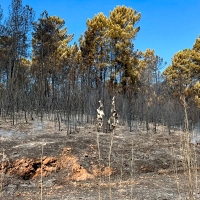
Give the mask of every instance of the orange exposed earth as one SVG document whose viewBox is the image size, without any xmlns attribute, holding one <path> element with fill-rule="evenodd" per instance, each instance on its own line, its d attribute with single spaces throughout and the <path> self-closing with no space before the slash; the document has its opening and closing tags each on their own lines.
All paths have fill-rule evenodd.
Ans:
<svg viewBox="0 0 200 200">
<path fill-rule="evenodd" d="M 125 126 L 118 126 L 114 134 L 112 147 L 110 148 L 111 141 L 111 137 L 110 133 L 97 132 L 94 125 L 86 125 L 83 127 L 79 127 L 77 131 L 70 134 L 67 133 L 63 123 L 60 131 L 58 131 L 58 126 L 55 122 L 47 121 L 42 122 L 36 121 L 26 124 L 18 124 L 12 127 L 9 122 L 0 121 L 0 135 L 1 141 L 0 164 L 0 172 L 1 176 L 0 187 L 0 196 L 4 199 L 38 199 L 42 195 L 44 199 L 100 199 L 109 199 L 111 191 L 113 199 L 172 199 L 178 199 L 179 195 L 185 197 L 184 187 L 186 189 L 188 177 L 184 175 L 183 162 L 180 150 L 180 132 L 176 131 L 170 135 L 165 127 L 159 126 L 156 135 L 152 132 L 146 133 L 142 126 L 132 132 Z M 200 161 L 200 149 L 196 146 L 196 159 Z M 111 160 L 110 165 L 108 157 L 111 148 Z M 199 168 L 197 165 L 196 172 L 199 173 Z M 180 187 L 178 191 L 177 183 Z"/>
</svg>

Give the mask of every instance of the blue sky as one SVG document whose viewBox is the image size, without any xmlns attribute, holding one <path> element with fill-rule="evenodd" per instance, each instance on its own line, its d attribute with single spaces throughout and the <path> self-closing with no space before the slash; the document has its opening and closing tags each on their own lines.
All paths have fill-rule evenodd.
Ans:
<svg viewBox="0 0 200 200">
<path fill-rule="evenodd" d="M 30 6 L 36 11 L 36 20 L 44 10 L 48 11 L 49 15 L 55 15 L 65 19 L 67 29 L 69 34 L 74 34 L 74 42 L 77 42 L 80 35 L 83 34 L 86 29 L 86 22 L 88 18 L 93 18 L 95 14 L 102 12 L 107 16 L 109 16 L 109 12 L 113 10 L 118 5 L 124 5 L 132 8 L 141 13 L 142 15 L 141 19 L 137 26 L 140 26 L 140 30 L 134 42 L 135 48 L 144 51 L 148 48 L 154 49 L 156 54 L 163 58 L 167 63 L 166 67 L 171 64 L 171 59 L 175 53 L 186 48 L 192 48 L 193 44 L 200 33 L 200 0 L 92 0 L 42 0 L 23 0 L 24 5 L 28 4 Z M 11 0 L 1 0 L 0 3 L 4 12 L 4 16 L 6 16 L 8 11 L 8 5 L 11 4 Z"/>
</svg>

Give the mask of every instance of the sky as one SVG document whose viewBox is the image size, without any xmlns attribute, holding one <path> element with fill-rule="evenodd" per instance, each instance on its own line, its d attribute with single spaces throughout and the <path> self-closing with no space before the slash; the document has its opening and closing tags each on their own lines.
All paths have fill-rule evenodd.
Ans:
<svg viewBox="0 0 200 200">
<path fill-rule="evenodd" d="M 72 42 L 78 42 L 79 37 L 87 30 L 86 25 L 87 18 L 93 19 L 94 15 L 103 12 L 108 18 L 110 12 L 118 5 L 124 5 L 132 8 L 141 14 L 141 20 L 135 25 L 140 27 L 140 31 L 134 41 L 135 48 L 144 51 L 148 48 L 155 50 L 155 54 L 161 57 L 167 63 L 162 70 L 171 64 L 171 60 L 174 54 L 184 49 L 192 47 L 196 39 L 200 34 L 200 0 L 92 0 L 27 0 L 22 0 L 23 4 L 31 6 L 35 11 L 35 21 L 39 18 L 41 13 L 45 10 L 49 13 L 49 16 L 58 16 L 65 20 L 66 26 L 69 34 L 74 34 L 74 38 Z M 11 0 L 0 0 L 0 4 L 2 8 L 5 18 L 8 13 L 8 7 L 11 3 Z"/>
</svg>

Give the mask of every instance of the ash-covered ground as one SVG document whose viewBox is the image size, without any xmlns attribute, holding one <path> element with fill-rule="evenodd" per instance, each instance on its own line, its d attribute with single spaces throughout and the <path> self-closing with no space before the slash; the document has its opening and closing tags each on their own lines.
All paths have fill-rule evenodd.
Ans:
<svg viewBox="0 0 200 200">
<path fill-rule="evenodd" d="M 114 132 L 113 143 L 111 149 L 111 156 L 110 169 L 108 161 L 111 141 L 111 133 L 96 132 L 96 126 L 87 124 L 83 126 L 78 127 L 77 131 L 67 135 L 66 125 L 62 124 L 61 131 L 58 131 L 58 124 L 52 121 L 45 121 L 35 120 L 28 123 L 19 123 L 13 126 L 8 121 L 0 120 L 0 130 L 1 144 L 0 157 L 1 164 L 0 171 L 1 175 L 0 190 L 1 198 L 6 200 L 13 199 L 44 199 L 48 200 L 59 199 L 68 199 L 72 200 L 81 199 L 117 199 L 128 199 L 145 200 L 158 199 L 163 200 L 184 199 L 190 194 L 188 193 L 190 187 L 187 174 L 183 165 L 183 159 L 180 153 L 180 136 L 181 132 L 177 131 L 169 135 L 165 127 L 161 126 L 158 127 L 157 133 L 150 132 L 148 134 L 141 126 L 137 126 L 131 133 L 127 126 L 118 126 Z M 197 165 L 194 171 L 194 176 L 192 185 L 194 193 L 194 199 L 199 199 L 198 188 L 199 182 L 198 177 L 199 173 L 198 171 L 199 167 L 198 163 L 200 152 L 199 147 L 195 147 Z"/>
</svg>

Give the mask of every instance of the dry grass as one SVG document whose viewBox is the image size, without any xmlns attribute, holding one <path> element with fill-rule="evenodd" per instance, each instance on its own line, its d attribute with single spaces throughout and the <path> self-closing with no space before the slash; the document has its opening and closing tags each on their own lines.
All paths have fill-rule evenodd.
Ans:
<svg viewBox="0 0 200 200">
<path fill-rule="evenodd" d="M 1 170 L 1 176 L 0 189 L 0 197 L 4 198 L 3 197 L 3 180 L 4 172 L 5 171 Z M 1 166 L 1 169 L 4 169 L 4 149 L 2 149 L 3 154 L 2 152 Z"/>
<path fill-rule="evenodd" d="M 126 184 L 130 186 L 127 195 L 130 199 L 134 199 L 135 186 L 139 183 L 135 179 L 135 173 L 134 169 L 135 165 L 135 153 L 138 154 L 136 150 L 143 151 L 142 148 L 146 149 L 145 154 L 151 155 L 151 150 L 156 146 L 161 146 L 167 150 L 174 143 L 175 148 L 172 154 L 175 159 L 173 161 L 174 169 L 160 169 L 156 172 L 161 176 L 170 175 L 173 173 L 177 184 L 177 191 L 179 194 L 179 199 L 186 197 L 189 199 L 195 199 L 195 195 L 198 191 L 198 177 L 197 173 L 198 167 L 196 151 L 196 147 L 191 145 L 190 144 L 190 136 L 189 131 L 175 133 L 169 136 L 163 132 L 164 128 L 160 126 L 159 128 L 162 129 L 158 134 L 144 135 L 145 133 L 141 131 L 137 138 L 129 135 L 129 148 L 127 148 L 129 152 L 129 159 L 123 154 L 123 150 L 120 156 L 121 160 L 118 180 L 112 175 L 116 172 L 112 167 L 113 166 L 112 159 L 112 152 L 117 150 L 115 145 L 113 145 L 113 139 L 115 143 L 119 138 L 123 139 L 121 127 L 117 128 L 116 133 L 112 135 L 112 131 L 109 139 L 109 134 L 100 133 L 95 131 L 93 127 L 89 130 L 94 136 L 94 142 L 96 139 L 96 146 L 93 142 L 91 148 L 95 152 L 97 149 L 97 157 L 98 161 L 91 165 L 91 168 L 85 168 L 81 165 L 78 157 L 73 152 L 72 146 L 69 146 L 61 150 L 61 155 L 54 157 L 48 157 L 41 155 L 41 159 L 36 159 L 36 160 L 27 158 L 19 159 L 9 164 L 6 162 L 1 162 L 1 174 L 3 174 L 3 170 L 6 166 L 8 170 L 8 174 L 13 174 L 21 176 L 30 175 L 32 179 L 41 178 L 40 183 L 42 184 L 43 177 L 48 176 L 54 172 L 65 171 L 65 178 L 64 176 L 65 183 L 73 183 L 77 185 L 81 184 L 85 187 L 90 187 L 98 181 L 99 193 L 98 200 L 102 199 L 103 195 L 103 189 L 106 187 L 110 194 L 109 198 L 112 199 L 112 192 L 114 192 L 114 187 L 122 187 Z M 101 150 L 103 143 L 102 138 L 107 139 L 107 143 L 106 162 L 108 158 L 108 165 L 101 165 L 103 152 L 103 148 L 101 152 Z M 44 121 L 44 128 L 43 132 L 47 131 L 51 134 L 57 129 L 52 122 Z M 130 175 L 127 181 L 127 177 L 123 177 L 123 162 L 129 160 L 130 162 Z M 140 173 L 147 173 L 153 170 L 149 169 L 150 165 L 141 164 L 140 169 Z M 180 134 L 180 142 L 174 141 L 172 140 Z M 3 175 L 1 178 L 1 192 L 3 189 Z M 36 133 L 38 129 L 37 124 L 33 124 L 34 128 Z M 182 167 L 181 170 L 178 163 L 181 159 L 182 163 Z M 42 141 L 37 143 L 38 146 L 43 145 Z M 35 172 L 33 166 L 34 165 L 38 166 Z M 181 189 L 184 189 L 185 193 L 183 196 Z M 86 155 L 82 152 L 83 158 Z M 178 159 L 177 154 L 181 154 Z M 184 180 L 183 182 L 182 175 L 184 175 Z M 89 155 L 88 151 L 84 151 Z M 25 147 L 26 142 L 22 147 Z M 33 174 L 29 171 L 34 171 Z M 104 181 L 109 179 L 109 182 Z M 92 183 L 88 180 L 94 181 Z M 86 129 L 84 133 L 87 133 Z M 180 149 L 178 147 L 180 143 Z M 149 182 L 153 182 L 153 179 Z M 29 129 L 27 125 L 27 130 Z"/>
<path fill-rule="evenodd" d="M 177 161 L 175 157 L 174 164 L 174 171 L 176 180 L 179 199 L 182 199 L 180 191 L 181 186 L 184 190 L 185 195 L 186 199 L 193 200 L 197 198 L 196 196 L 199 192 L 198 187 L 198 172 L 197 174 L 198 169 L 198 165 L 195 145 L 192 145 L 190 139 L 191 141 L 191 135 L 188 129 L 188 123 L 189 125 L 188 119 L 187 108 L 187 104 L 184 97 L 180 97 L 183 104 L 185 116 L 185 129 L 180 135 L 180 148 L 179 150 L 182 163 L 182 168 L 185 180 L 181 182 L 179 180 Z M 174 150 L 173 153 L 174 155 Z"/>
</svg>

